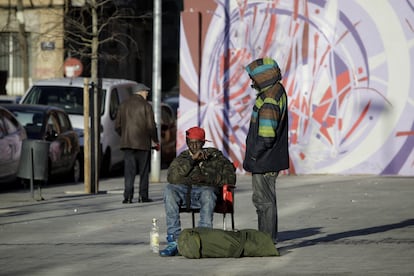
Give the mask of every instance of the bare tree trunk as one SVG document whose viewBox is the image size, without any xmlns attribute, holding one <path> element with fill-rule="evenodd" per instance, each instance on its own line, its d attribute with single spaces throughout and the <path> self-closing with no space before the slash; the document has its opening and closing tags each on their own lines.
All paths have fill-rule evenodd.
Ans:
<svg viewBox="0 0 414 276">
<path fill-rule="evenodd" d="M 93 166 L 92 170 L 94 183 L 91 183 L 94 187 L 93 193 L 98 193 L 99 189 L 99 155 L 100 127 L 99 116 L 100 114 L 98 92 L 99 94 L 98 79 L 98 42 L 99 44 L 98 35 L 98 21 L 96 0 L 91 0 L 92 24 L 92 42 L 91 49 L 92 53 L 91 62 L 91 80 L 94 85 L 93 97 L 93 101 L 92 103 L 94 107 L 93 122 L 92 121 L 94 134 L 93 135 L 94 139 L 92 142 L 93 151 L 94 153 L 92 157 L 93 161 Z"/>
<path fill-rule="evenodd" d="M 92 23 L 92 42 L 91 49 L 92 53 L 91 62 L 91 81 L 96 84 L 97 84 L 98 78 L 98 42 L 99 44 L 98 37 L 98 19 L 96 7 L 96 2 L 97 1 L 93 0 L 91 1 Z"/>
</svg>

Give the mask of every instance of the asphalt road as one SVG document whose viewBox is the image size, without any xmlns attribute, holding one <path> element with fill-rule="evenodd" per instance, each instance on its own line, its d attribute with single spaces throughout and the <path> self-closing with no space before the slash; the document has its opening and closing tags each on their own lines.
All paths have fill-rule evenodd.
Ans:
<svg viewBox="0 0 414 276">
<path fill-rule="evenodd" d="M 184 257 L 161 257 L 151 252 L 149 246 L 149 233 L 153 216 L 159 220 L 161 237 L 166 237 L 165 218 L 162 195 L 165 184 L 165 171 L 161 173 L 161 183 L 150 183 L 150 195 L 155 201 L 151 203 L 122 204 L 123 177 L 116 177 L 100 181 L 99 194 L 83 194 L 83 184 L 55 184 L 42 189 L 43 202 L 34 200 L 29 190 L 4 190 L 0 194 L 0 275 L 414 275 L 414 179 L 407 177 L 352 176 L 279 176 L 277 186 L 280 230 L 279 257 L 188 259 Z M 257 228 L 256 214 L 251 201 L 250 176 L 238 176 L 235 198 L 235 224 L 238 229 Z M 191 214 L 182 214 L 182 223 L 185 228 L 191 227 Z M 216 214 L 214 227 L 222 228 L 221 215 Z"/>
</svg>

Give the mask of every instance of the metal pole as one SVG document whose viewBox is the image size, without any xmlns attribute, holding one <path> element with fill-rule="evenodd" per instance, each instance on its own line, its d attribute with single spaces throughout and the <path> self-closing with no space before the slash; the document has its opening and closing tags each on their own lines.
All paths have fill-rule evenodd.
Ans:
<svg viewBox="0 0 414 276">
<path fill-rule="evenodd" d="M 93 165 L 94 170 L 93 171 L 94 175 L 93 180 L 94 180 L 93 193 L 97 194 L 99 191 L 99 181 L 100 165 L 99 167 L 100 159 L 100 125 L 99 114 L 100 110 L 99 105 L 99 79 L 97 84 L 96 82 L 93 91 L 93 113 L 94 111 L 93 118 L 94 129 L 93 127 L 94 134 L 93 132 L 94 139 L 93 160 L 94 160 Z"/>
<path fill-rule="evenodd" d="M 32 199 L 34 199 L 34 160 L 33 153 L 33 149 L 31 146 L 30 150 L 31 152 L 30 157 L 31 167 L 30 165 L 31 170 L 30 181 L 30 187 Z"/>
<path fill-rule="evenodd" d="M 153 73 L 152 96 L 152 101 L 159 140 L 161 138 L 161 73 L 161 39 L 162 5 L 161 0 L 154 0 L 154 4 L 153 35 Z M 160 182 L 161 151 L 152 151 L 151 162 L 151 182 Z"/>
<path fill-rule="evenodd" d="M 94 98 L 95 92 L 95 83 L 91 81 L 90 88 L 90 105 L 91 103 L 90 110 L 90 119 L 91 123 L 90 138 L 90 148 L 91 168 L 91 175 L 90 173 L 91 181 L 91 194 L 95 193 L 95 161 L 96 163 L 95 156 L 95 146 L 96 142 L 95 129 L 95 116 L 94 118 L 95 112 Z"/>
<path fill-rule="evenodd" d="M 84 110 L 83 112 L 84 116 L 84 152 L 83 150 L 84 158 L 84 189 L 85 193 L 91 193 L 91 185 L 90 170 L 91 166 L 90 157 L 90 118 L 89 113 L 90 115 L 90 108 L 89 110 L 90 105 L 89 86 L 89 79 L 85 77 L 84 82 L 84 92 L 83 96 Z"/>
</svg>

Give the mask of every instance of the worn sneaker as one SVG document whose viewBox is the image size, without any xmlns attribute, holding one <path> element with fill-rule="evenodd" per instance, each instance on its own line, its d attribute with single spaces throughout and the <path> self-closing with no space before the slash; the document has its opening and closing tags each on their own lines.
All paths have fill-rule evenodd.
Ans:
<svg viewBox="0 0 414 276">
<path fill-rule="evenodd" d="M 172 256 L 176 256 L 178 254 L 177 243 L 176 241 L 172 241 L 174 242 L 169 242 L 166 248 L 162 250 L 159 251 L 160 256 L 165 257 Z"/>
</svg>

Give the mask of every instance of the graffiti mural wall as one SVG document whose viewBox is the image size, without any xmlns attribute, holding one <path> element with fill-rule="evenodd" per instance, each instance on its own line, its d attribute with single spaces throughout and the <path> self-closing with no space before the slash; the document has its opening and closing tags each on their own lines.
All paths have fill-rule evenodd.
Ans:
<svg viewBox="0 0 414 276">
<path fill-rule="evenodd" d="M 300 174 L 355 174 L 414 175 L 414 0 L 347 1 L 301 0 L 256 1 L 236 0 L 183 1 L 185 9 L 181 15 L 180 70 L 180 99 L 177 152 L 186 148 L 183 132 L 194 124 L 204 127 L 211 146 L 219 147 L 235 164 L 239 173 L 243 173 L 242 162 L 244 157 L 246 136 L 255 95 L 244 67 L 254 59 L 267 56 L 277 60 L 283 75 L 283 83 L 288 93 L 290 122 L 289 130 L 291 167 L 289 172 Z"/>
</svg>

